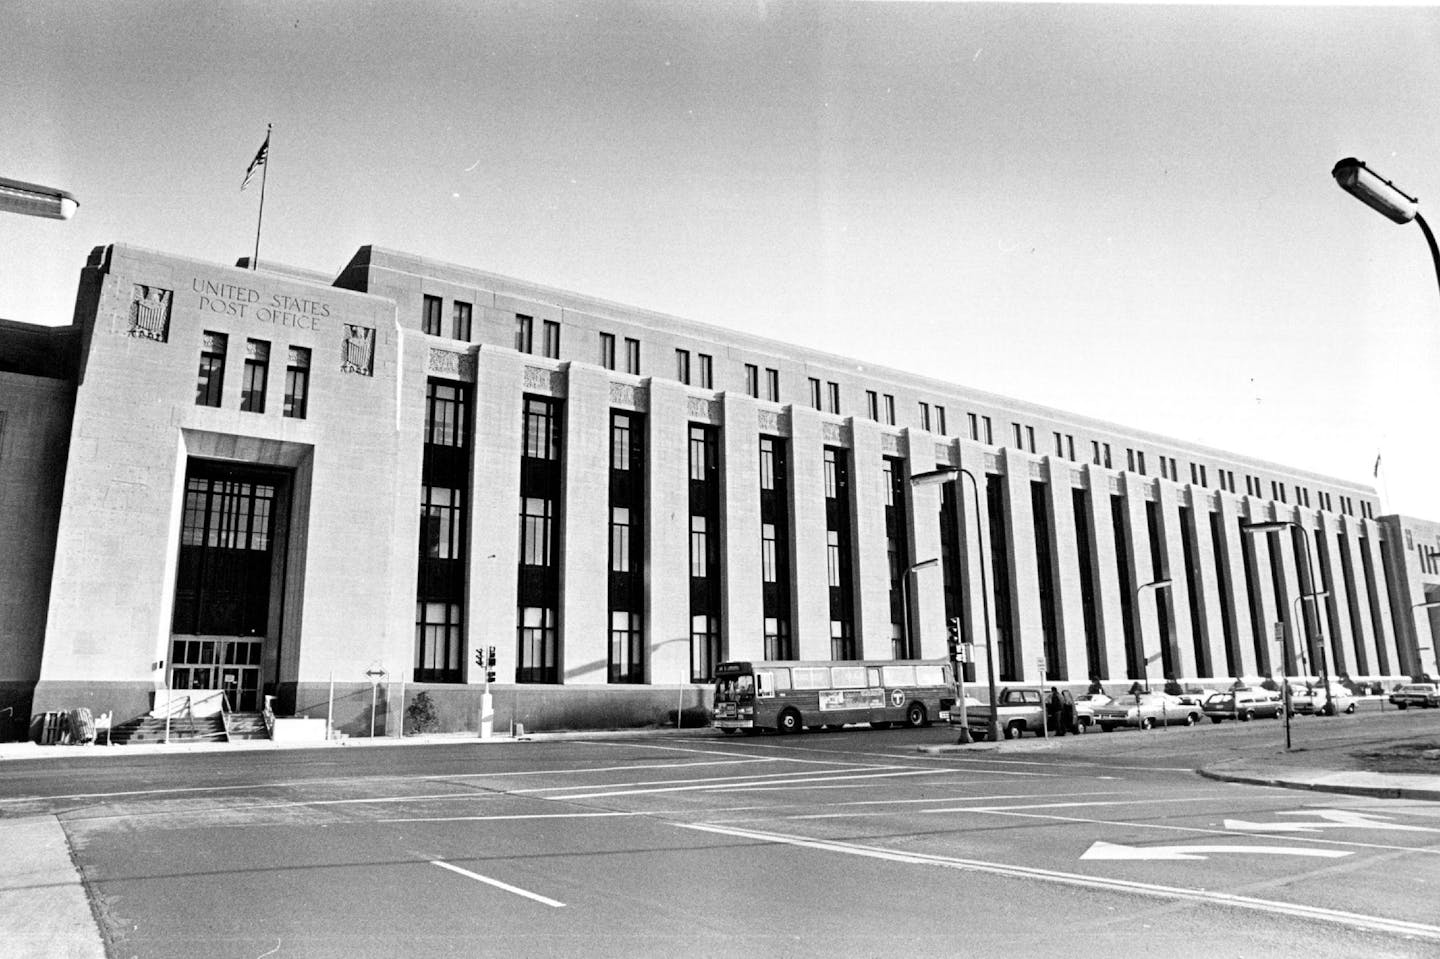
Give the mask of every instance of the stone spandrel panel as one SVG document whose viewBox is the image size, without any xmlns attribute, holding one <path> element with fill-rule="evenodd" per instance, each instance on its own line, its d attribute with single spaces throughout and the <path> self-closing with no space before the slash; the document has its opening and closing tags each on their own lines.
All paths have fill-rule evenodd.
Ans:
<svg viewBox="0 0 1440 959">
<path fill-rule="evenodd" d="M 648 390 L 640 386 L 630 384 L 613 382 L 609 385 L 610 403 L 613 407 L 644 413 L 648 411 Z"/>
<path fill-rule="evenodd" d="M 687 412 L 690 420 L 711 425 L 723 425 L 723 416 L 718 402 L 690 395 L 687 399 Z"/>
<path fill-rule="evenodd" d="M 441 349 L 431 348 L 428 352 L 426 373 L 454 378 L 463 382 L 472 383 L 476 381 L 476 359 L 474 354 Z"/>
<path fill-rule="evenodd" d="M 823 440 L 826 445 L 842 448 L 853 448 L 853 444 L 848 427 L 841 423 L 823 420 L 821 425 Z"/>
<path fill-rule="evenodd" d="M 788 415 L 776 410 L 758 409 L 757 414 L 757 424 L 759 432 L 770 435 L 785 437 L 790 436 L 790 420 Z"/>
<path fill-rule="evenodd" d="M 344 325 L 344 334 L 342 345 L 341 371 L 367 376 L 373 376 L 375 340 L 375 329 L 348 323 Z"/>
<path fill-rule="evenodd" d="M 162 343 L 167 342 L 173 296 L 172 290 L 140 284 L 134 284 L 129 312 L 128 324 L 125 333 L 129 336 L 154 340 Z"/>
<path fill-rule="evenodd" d="M 526 366 L 524 370 L 523 383 L 525 391 L 538 394 L 562 399 L 566 397 L 566 387 L 565 378 L 560 371 L 540 367 Z"/>
</svg>

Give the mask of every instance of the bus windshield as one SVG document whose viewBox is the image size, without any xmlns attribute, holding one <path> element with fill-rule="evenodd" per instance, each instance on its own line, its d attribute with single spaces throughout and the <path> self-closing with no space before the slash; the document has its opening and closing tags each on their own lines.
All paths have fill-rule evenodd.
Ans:
<svg viewBox="0 0 1440 959">
<path fill-rule="evenodd" d="M 754 693 L 754 677 L 748 673 L 731 677 L 723 677 L 717 680 L 716 693 L 716 700 L 720 702 L 730 702 L 752 697 Z"/>
</svg>

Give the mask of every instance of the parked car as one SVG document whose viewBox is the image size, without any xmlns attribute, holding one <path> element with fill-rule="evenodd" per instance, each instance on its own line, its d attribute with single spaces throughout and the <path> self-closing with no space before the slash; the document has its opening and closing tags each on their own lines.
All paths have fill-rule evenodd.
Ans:
<svg viewBox="0 0 1440 959">
<path fill-rule="evenodd" d="M 1094 709 L 1095 722 L 1107 733 L 1120 726 L 1133 726 L 1146 729 L 1159 725 L 1192 725 L 1199 721 L 1202 712 L 1199 707 L 1183 703 L 1175 696 L 1153 693 L 1128 694 Z"/>
<path fill-rule="evenodd" d="M 1095 724 L 1095 708 L 1114 702 L 1112 697 L 1103 693 L 1086 693 L 1075 697 L 1075 708 L 1077 723 L 1084 728 Z"/>
<path fill-rule="evenodd" d="M 1401 709 L 1405 709 L 1411 705 L 1424 708 L 1440 706 L 1440 685 L 1432 683 L 1410 683 L 1399 686 L 1389 697 L 1389 701 Z"/>
<path fill-rule="evenodd" d="M 1209 698 L 1203 706 L 1203 713 L 1217 724 L 1226 719 L 1235 719 L 1242 722 L 1257 718 L 1279 718 L 1283 711 L 1283 705 L 1278 693 L 1263 689 L 1253 688 L 1225 692 Z"/>
<path fill-rule="evenodd" d="M 1291 684 L 1291 714 L 1315 714 L 1320 713 L 1332 715 L 1343 713 L 1353 714 L 1356 709 L 1356 699 L 1342 684 L 1331 682 L 1329 686 L 1328 699 L 1326 688 L 1318 684 L 1310 685 Z"/>
</svg>

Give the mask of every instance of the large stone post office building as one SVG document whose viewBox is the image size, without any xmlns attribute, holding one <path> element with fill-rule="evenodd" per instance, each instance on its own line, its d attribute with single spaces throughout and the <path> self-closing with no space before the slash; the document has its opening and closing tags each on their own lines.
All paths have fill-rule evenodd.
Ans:
<svg viewBox="0 0 1440 959">
<path fill-rule="evenodd" d="M 1331 674 L 1389 681 L 1433 667 L 1432 611 L 1415 607 L 1440 593 L 1439 526 L 1377 515 L 1371 488 L 800 347 L 400 253 L 363 247 L 335 278 L 286 269 L 228 267 L 116 245 L 96 249 L 81 273 L 73 326 L 55 329 L 0 321 L 0 698 L 18 718 L 75 705 L 113 711 L 116 724 L 151 711 L 163 694 L 225 688 L 233 709 L 251 712 L 270 694 L 280 714 L 334 715 L 339 729 L 368 733 L 372 695 L 381 701 L 380 731 L 392 730 L 402 700 L 428 690 L 447 729 L 475 728 L 484 673 L 475 652 L 496 649 L 496 727 L 560 728 L 669 721 L 680 700 L 695 713 L 716 663 L 725 659 L 944 657 L 948 618 L 983 647 L 982 565 L 1000 682 L 1121 687 L 1143 678 L 1209 682 L 1317 673 L 1321 645 Z M 964 467 L 978 484 L 911 485 L 909 477 L 942 466 Z M 1246 523 L 1288 521 L 1273 532 L 1245 532 Z"/>
</svg>

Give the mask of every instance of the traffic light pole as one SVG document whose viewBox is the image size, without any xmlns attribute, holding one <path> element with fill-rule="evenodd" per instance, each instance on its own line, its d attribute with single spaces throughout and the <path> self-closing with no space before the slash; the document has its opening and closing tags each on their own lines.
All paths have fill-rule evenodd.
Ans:
<svg viewBox="0 0 1440 959">
<path fill-rule="evenodd" d="M 483 740 L 490 740 L 493 735 L 493 700 L 490 688 L 490 681 L 491 673 L 488 668 L 494 665 L 494 646 L 489 648 L 489 657 L 487 662 L 485 650 L 477 648 L 475 655 L 476 664 L 481 668 L 484 680 L 482 689 L 479 738 Z"/>
<path fill-rule="evenodd" d="M 952 666 L 956 680 L 960 722 L 959 744 L 967 744 L 973 741 L 968 724 L 968 717 L 965 699 L 965 687 L 964 666 L 969 657 L 960 642 L 960 617 L 952 617 L 948 624 L 948 644 Z"/>
</svg>

